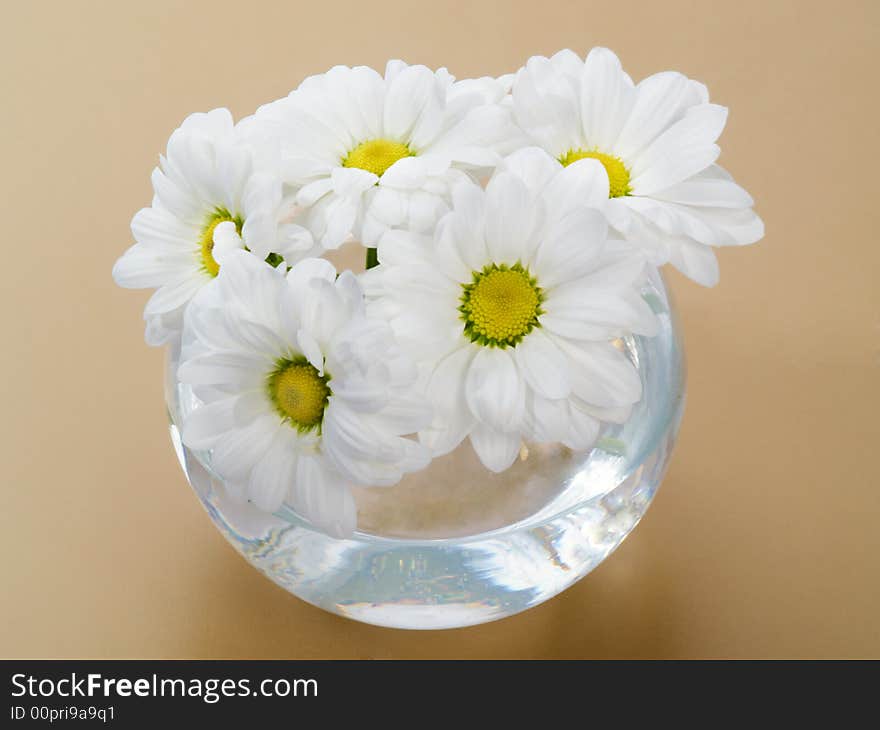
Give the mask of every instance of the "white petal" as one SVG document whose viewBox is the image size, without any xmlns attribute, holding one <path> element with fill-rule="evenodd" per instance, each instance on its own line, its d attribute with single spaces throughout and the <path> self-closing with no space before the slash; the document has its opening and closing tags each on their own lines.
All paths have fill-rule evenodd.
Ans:
<svg viewBox="0 0 880 730">
<path fill-rule="evenodd" d="M 599 407 L 585 402 L 576 398 L 572 400 L 572 413 L 576 409 L 589 416 L 599 421 L 618 424 L 623 424 L 629 419 L 633 409 L 633 404 Z"/>
<path fill-rule="evenodd" d="M 452 191 L 453 211 L 440 221 L 436 235 L 438 239 L 448 238 L 448 246 L 456 249 L 460 258 L 471 271 L 479 271 L 490 261 L 485 240 L 485 193 L 480 187 L 470 181 L 455 186 Z"/>
<path fill-rule="evenodd" d="M 297 198 L 297 203 L 303 205 L 311 205 L 332 188 L 329 177 L 332 171 L 342 158 L 334 153 L 323 159 L 314 159 L 310 157 L 294 156 L 276 160 L 279 176 L 288 183 L 297 187 L 302 185 L 303 200 Z"/>
<path fill-rule="evenodd" d="M 389 187 L 395 189 L 412 190 L 422 187 L 426 182 L 429 171 L 423 158 L 415 157 L 404 157 L 393 164 L 385 171 L 380 180 L 380 187 Z"/>
<path fill-rule="evenodd" d="M 412 230 L 424 232 L 431 232 L 439 218 L 449 210 L 442 197 L 434 194 L 421 191 L 415 191 L 409 195 L 409 206 L 408 217 L 409 225 Z"/>
<path fill-rule="evenodd" d="M 337 167 L 332 171 L 331 176 L 334 192 L 338 195 L 345 197 L 357 198 L 363 193 L 372 188 L 379 180 L 378 176 L 371 172 L 357 168 Z"/>
<path fill-rule="evenodd" d="M 548 312 L 540 316 L 541 325 L 550 333 L 556 336 L 577 341 L 592 341 L 596 342 L 605 341 L 612 337 L 625 334 L 600 321 L 593 321 L 576 313 L 575 316 L 569 315 L 562 315 Z"/>
<path fill-rule="evenodd" d="M 638 373 L 627 357 L 610 343 L 580 343 L 576 346 L 568 344 L 564 345 L 565 353 L 574 360 L 576 364 L 571 368 L 573 394 L 587 403 L 601 407 L 613 407 L 635 403 L 641 398 L 641 381 Z"/>
<path fill-rule="evenodd" d="M 222 478 L 241 481 L 248 479 L 251 471 L 272 444 L 278 429 L 290 427 L 281 423 L 277 415 L 271 414 L 258 419 L 245 427 L 228 430 L 214 445 L 211 454 L 211 464 Z"/>
<path fill-rule="evenodd" d="M 484 466 L 496 473 L 503 472 L 513 463 L 521 447 L 521 438 L 518 432 L 508 433 L 493 429 L 485 424 L 478 424 L 470 434 L 471 444 Z"/>
<path fill-rule="evenodd" d="M 527 384 L 536 392 L 545 398 L 560 399 L 567 397 L 570 391 L 569 367 L 564 355 L 548 336 L 539 329 L 535 329 L 525 337 L 514 349 L 514 357 Z"/>
<path fill-rule="evenodd" d="M 714 143 L 723 129 L 727 115 L 727 109 L 718 105 L 704 104 L 690 109 L 682 119 L 659 136 L 634 162 L 631 170 L 633 195 L 650 195 L 674 185 L 707 168 L 717 159 L 720 150 Z"/>
<path fill-rule="evenodd" d="M 597 260 L 595 268 L 578 280 L 578 284 L 584 289 L 597 289 L 622 290 L 626 288 L 638 289 L 644 282 L 647 276 L 647 262 L 643 251 L 639 249 L 625 249 L 620 251 L 612 252 L 609 247 Z"/>
<path fill-rule="evenodd" d="M 247 488 L 247 494 L 249 498 L 259 509 L 269 512 L 274 512 L 283 504 L 294 482 L 296 461 L 295 453 L 284 438 L 277 438 L 272 446 L 255 465 L 251 473 Z"/>
<path fill-rule="evenodd" d="M 569 433 L 568 399 L 551 400 L 531 392 L 527 398 L 525 425 L 525 431 L 527 438 L 542 443 L 557 442 L 562 441 Z"/>
<path fill-rule="evenodd" d="M 291 289 L 297 292 L 302 292 L 303 297 L 308 296 L 308 285 L 314 279 L 322 280 L 332 284 L 336 280 L 337 274 L 336 270 L 332 263 L 322 258 L 307 258 L 296 263 L 287 274 L 287 281 Z"/>
<path fill-rule="evenodd" d="M 390 444 L 376 444 L 376 436 L 362 428 L 357 412 L 349 403 L 333 395 L 324 414 L 322 426 L 322 445 L 325 452 L 333 459 L 337 467 L 348 468 L 353 472 L 359 471 L 359 467 L 374 459 L 380 459 L 383 455 L 377 449 L 386 449 L 384 456 L 391 456 Z M 360 474 L 351 473 L 352 478 L 359 479 Z"/>
<path fill-rule="evenodd" d="M 765 230 L 763 222 L 752 209 L 713 208 L 705 207 L 681 206 L 689 216 L 699 219 L 718 233 L 716 240 L 704 241 L 711 244 L 728 245 L 745 245 L 753 243 L 763 238 Z"/>
<path fill-rule="evenodd" d="M 576 97 L 577 91 L 568 79 L 561 76 L 548 59 L 534 56 L 517 75 L 512 92 L 513 109 L 517 123 L 530 136 L 533 141 L 554 157 L 558 158 L 569 150 L 581 148 L 584 144 L 580 121 L 580 108 Z"/>
<path fill-rule="evenodd" d="M 326 250 L 333 250 L 342 245 L 352 234 L 360 208 L 360 198 L 351 199 L 331 193 L 320 200 L 316 205 L 309 209 L 300 221 L 310 230 L 321 247 Z"/>
<path fill-rule="evenodd" d="M 307 292 L 309 299 L 305 304 L 300 313 L 302 328 L 306 329 L 318 342 L 326 354 L 330 354 L 327 349 L 334 338 L 349 320 L 351 313 L 350 303 L 340 293 L 335 287 L 321 280 L 313 279 Z"/>
<path fill-rule="evenodd" d="M 362 120 L 358 131 L 362 133 L 361 140 L 374 139 L 382 136 L 382 112 L 384 104 L 386 82 L 378 72 L 371 68 L 364 66 L 359 66 L 349 70 L 345 82 L 348 99 L 348 108 Z"/>
<path fill-rule="evenodd" d="M 167 251 L 176 251 L 189 254 L 196 250 L 196 241 L 200 228 L 183 222 L 168 211 L 160 207 L 143 208 L 136 213 L 131 222 L 131 229 L 136 241 L 140 243 L 163 248 Z"/>
<path fill-rule="evenodd" d="M 420 440 L 437 455 L 445 454 L 455 448 L 469 432 L 474 422 L 473 417 L 467 407 L 465 395 L 465 382 L 469 366 L 475 353 L 473 347 L 466 345 L 453 351 L 440 361 L 431 376 L 426 389 L 426 396 L 434 408 L 434 419 L 431 427 L 419 433 Z"/>
<path fill-rule="evenodd" d="M 417 299 L 421 295 L 431 297 L 431 301 L 440 307 L 444 307 L 452 311 L 457 310 L 461 293 L 461 286 L 436 269 L 430 268 L 428 264 L 417 263 L 412 265 L 391 267 L 384 273 L 384 285 L 388 291 L 394 291 L 400 295 L 411 295 Z"/>
<path fill-rule="evenodd" d="M 618 138 L 614 151 L 628 160 L 632 160 L 659 135 L 682 117 L 688 107 L 700 103 L 701 99 L 695 93 L 695 86 L 682 74 L 675 72 L 662 72 L 649 77 L 639 83 L 636 90 L 636 98 L 631 112 Z"/>
<path fill-rule="evenodd" d="M 594 48 L 587 57 L 581 79 L 581 89 L 580 98 L 584 137 L 588 148 L 598 148 L 602 150 L 612 150 L 622 128 L 632 109 L 636 94 L 631 79 L 623 71 L 616 55 L 606 48 Z"/>
<path fill-rule="evenodd" d="M 433 418 L 433 410 L 430 403 L 418 392 L 411 394 L 406 394 L 404 398 L 396 396 L 386 400 L 383 405 L 382 409 L 371 417 L 371 422 L 378 422 L 383 429 L 398 435 L 409 435 L 429 427 Z"/>
<path fill-rule="evenodd" d="M 462 248 L 466 248 L 468 244 L 456 239 L 456 226 L 448 222 L 438 226 L 435 235 L 434 248 L 435 262 L 439 269 L 449 278 L 461 284 L 472 280 L 473 268 L 466 263 L 462 255 Z M 468 256 L 476 263 L 478 257 L 471 251 Z M 485 252 L 485 245 L 481 246 Z M 449 221 L 449 216 L 444 220 Z"/>
<path fill-rule="evenodd" d="M 244 427 L 260 417 L 274 412 L 274 407 L 269 400 L 268 395 L 265 389 L 265 382 L 261 382 L 258 387 L 253 390 L 244 392 L 237 399 L 234 410 L 234 419 L 236 427 Z"/>
<path fill-rule="evenodd" d="M 690 205 L 729 208 L 747 208 L 753 205 L 752 197 L 731 179 L 719 175 L 717 165 L 713 166 L 693 177 L 655 194 L 655 197 L 672 202 Z"/>
<path fill-rule="evenodd" d="M 333 180 L 329 177 L 324 177 L 308 184 L 302 187 L 298 192 L 296 198 L 297 204 L 307 207 L 315 204 L 321 198 L 333 189 Z"/>
<path fill-rule="evenodd" d="M 423 66 L 410 66 L 399 70 L 387 84 L 384 109 L 383 127 L 385 135 L 394 140 L 408 140 L 421 115 L 426 108 L 431 106 L 432 99 L 438 92 L 433 72 Z"/>
<path fill-rule="evenodd" d="M 181 437 L 185 445 L 195 450 L 203 450 L 210 449 L 217 441 L 221 437 L 234 426 L 234 410 L 237 401 L 237 397 L 231 397 L 200 406 L 188 415 L 183 425 Z"/>
<path fill-rule="evenodd" d="M 297 331 L 297 342 L 300 349 L 310 364 L 317 370 L 319 375 L 323 376 L 324 372 L 324 357 L 322 352 L 320 346 L 311 333 L 302 328 Z"/>
<path fill-rule="evenodd" d="M 486 241 L 489 254 L 493 263 L 515 264 L 525 258 L 528 242 L 533 234 L 539 215 L 532 196 L 524 183 L 513 174 L 502 172 L 493 177 L 486 190 Z"/>
<path fill-rule="evenodd" d="M 290 495 L 291 503 L 298 512 L 318 528 L 337 538 L 344 538 L 350 536 L 356 527 L 357 517 L 356 505 L 348 487 L 339 476 L 334 474 L 321 464 L 318 457 L 308 456 L 302 456 L 297 460 L 295 482 Z"/>
<path fill-rule="evenodd" d="M 583 70 L 584 62 L 575 52 L 570 49 L 562 49 L 553 55 L 550 59 L 550 66 L 561 76 L 566 76 L 576 81 Z"/>
<path fill-rule="evenodd" d="M 186 304 L 209 279 L 205 276 L 193 272 L 166 283 L 154 292 L 147 304 L 144 311 L 145 316 L 168 313 Z"/>
<path fill-rule="evenodd" d="M 670 247 L 670 263 L 685 275 L 701 285 L 708 287 L 713 287 L 718 283 L 720 276 L 717 259 L 711 247 L 679 237 Z"/>
<path fill-rule="evenodd" d="M 243 250 L 233 250 L 228 252 L 216 281 L 223 298 L 223 306 L 227 307 L 234 302 L 249 312 L 249 319 L 271 329 L 276 326 L 278 315 L 278 297 L 283 287 L 284 275 L 252 254 Z"/>
<path fill-rule="evenodd" d="M 216 261 L 222 265 L 222 259 L 226 252 L 238 248 L 248 248 L 259 260 L 264 260 L 272 253 L 280 253 L 281 249 L 278 240 L 278 224 L 274 210 L 258 210 L 251 213 L 243 223 L 240 237 L 236 232 L 233 223 L 231 234 L 222 241 L 218 251 L 218 244 L 217 229 L 221 224 L 215 227 L 213 255 Z"/>
<path fill-rule="evenodd" d="M 598 435 L 600 424 L 596 419 L 572 405 L 569 410 L 569 430 L 563 441 L 564 445 L 576 451 L 583 451 L 591 447 Z"/>
<path fill-rule="evenodd" d="M 204 206 L 192 192 L 183 188 L 174 182 L 159 168 L 155 168 L 151 178 L 156 197 L 161 201 L 161 205 L 182 221 L 190 223 L 198 223 L 205 213 Z"/>
<path fill-rule="evenodd" d="M 191 357 L 181 363 L 177 375 L 180 382 L 196 385 L 219 385 L 224 384 L 245 387 L 258 382 L 264 377 L 267 360 L 258 353 L 239 351 L 209 351 L 208 353 Z"/>
<path fill-rule="evenodd" d="M 557 331 L 552 323 L 561 319 L 583 322 L 587 328 L 585 332 L 589 333 L 594 325 L 600 325 L 606 328 L 607 337 L 615 336 L 631 332 L 651 336 L 657 332 L 657 324 L 656 317 L 637 291 L 622 287 L 611 289 L 604 289 L 585 286 L 578 280 L 550 291 L 544 304 L 546 312 L 540 319 L 553 331 Z M 577 337 L 570 331 L 566 336 Z"/>
<path fill-rule="evenodd" d="M 388 226 L 398 226 L 405 220 L 407 212 L 405 195 L 399 191 L 389 187 L 384 187 L 380 185 L 376 189 L 369 202 L 369 213 Z"/>
<path fill-rule="evenodd" d="M 542 190 L 559 172 L 561 168 L 561 164 L 544 150 L 538 147 L 526 147 L 506 157 L 500 169 L 511 173 L 516 176 L 534 192 Z"/>
<path fill-rule="evenodd" d="M 423 295 L 416 300 L 411 300 L 408 296 L 402 303 L 407 307 L 402 311 L 393 315 L 392 323 L 399 343 L 416 358 L 425 362 L 439 363 L 441 359 L 453 350 L 464 345 L 463 326 L 456 309 L 437 305 L 443 300 L 432 296 L 428 302 Z"/>
<path fill-rule="evenodd" d="M 465 384 L 465 393 L 468 406 L 472 414 L 480 421 L 494 429 L 513 430 L 518 428 L 523 416 L 525 404 L 525 386 L 512 355 L 507 349 L 483 347 L 478 350 L 467 372 Z"/>
<path fill-rule="evenodd" d="M 405 230 L 389 230 L 383 235 L 378 244 L 377 251 L 379 260 L 382 264 L 390 266 L 411 264 L 427 260 L 430 249 L 431 242 L 428 237 Z"/>
<path fill-rule="evenodd" d="M 277 226 L 277 235 L 274 252 L 281 255 L 290 266 L 305 256 L 312 255 L 319 252 L 311 232 L 303 226 L 293 223 L 282 223 Z"/>
<path fill-rule="evenodd" d="M 499 105 L 489 105 L 472 109 L 454 127 L 443 132 L 426 150 L 432 157 L 436 156 L 463 167 L 474 168 L 493 168 L 501 162 L 500 152 L 511 149 L 526 141 L 521 132 L 513 125 L 509 109 Z"/>
<path fill-rule="evenodd" d="M 197 267 L 192 251 L 181 253 L 169 253 L 165 250 L 136 243 L 126 251 L 114 265 L 112 275 L 116 285 L 127 288 L 151 288 L 161 286 L 167 282 L 178 279 L 189 270 L 195 273 Z"/>
<path fill-rule="evenodd" d="M 179 340 L 182 327 L 182 321 L 181 312 L 178 310 L 177 312 L 154 316 L 146 318 L 145 337 L 146 343 L 150 346 L 163 346 L 171 343 L 175 340 Z"/>
<path fill-rule="evenodd" d="M 599 210 L 584 208 L 572 212 L 562 219 L 552 221 L 543 235 L 543 241 L 535 254 L 533 270 L 537 277 L 539 285 L 546 289 L 581 277 L 595 269 L 599 257 L 605 247 L 608 226 L 605 218 Z"/>
<path fill-rule="evenodd" d="M 602 209 L 606 208 L 609 192 L 609 180 L 605 169 L 598 160 L 586 158 L 577 161 L 563 168 L 557 166 L 557 173 L 547 185 L 542 196 L 547 203 L 548 217 L 560 218 L 579 208 L 586 206 Z"/>
<path fill-rule="evenodd" d="M 213 237 L 214 246 L 211 252 L 216 262 L 222 266 L 223 261 L 229 252 L 239 249 L 244 247 L 241 236 L 237 233 L 235 223 L 231 221 L 224 221 L 216 226 L 214 230 Z"/>
<path fill-rule="evenodd" d="M 188 132 L 197 133 L 211 137 L 220 137 L 232 134 L 234 124 L 232 114 L 228 108 L 217 108 L 206 112 L 198 112 L 190 114 L 182 123 L 180 129 Z"/>
</svg>

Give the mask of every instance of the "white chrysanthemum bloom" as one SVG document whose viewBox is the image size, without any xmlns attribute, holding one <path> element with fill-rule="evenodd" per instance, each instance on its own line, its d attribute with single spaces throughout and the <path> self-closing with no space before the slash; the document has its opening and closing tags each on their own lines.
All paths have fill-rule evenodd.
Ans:
<svg viewBox="0 0 880 730">
<path fill-rule="evenodd" d="M 228 253 L 216 280 L 193 299 L 186 312 L 179 380 L 191 384 L 202 403 L 184 421 L 181 438 L 189 448 L 210 452 L 210 464 L 231 490 L 264 510 L 276 511 L 285 501 L 315 525 L 338 537 L 350 534 L 356 523 L 356 508 L 348 485 L 381 486 L 395 484 L 403 474 L 423 468 L 431 458 L 428 450 L 409 435 L 430 422 L 430 411 L 423 398 L 413 396 L 416 367 L 400 353 L 388 323 L 366 317 L 362 290 L 355 275 L 346 271 L 337 278 L 335 269 L 326 259 L 303 259 L 286 274 L 241 251 Z"/>
<path fill-rule="evenodd" d="M 129 288 L 157 288 L 145 308 L 147 343 L 155 345 L 162 344 L 179 334 L 184 306 L 203 285 L 217 275 L 224 256 L 231 250 L 246 248 L 261 259 L 269 259 L 277 264 L 282 258 L 292 263 L 313 250 L 313 239 L 304 228 L 283 220 L 292 204 L 282 201 L 282 186 L 277 178 L 255 169 L 251 153 L 240 138 L 228 109 L 216 109 L 210 112 L 193 114 L 170 136 L 167 151 L 151 176 L 155 194 L 152 206 L 141 210 L 134 216 L 131 226 L 136 242 L 115 264 L 113 274 L 116 284 Z"/>
<path fill-rule="evenodd" d="M 510 156 L 494 175 L 485 191 L 473 183 L 455 187 L 452 212 L 441 220 L 433 237 L 400 230 L 387 232 L 378 245 L 379 266 L 363 275 L 371 306 L 392 322 L 398 341 L 419 359 L 427 395 L 434 409 L 434 423 L 419 436 L 437 455 L 453 450 L 467 435 L 484 465 L 495 472 L 507 469 L 519 452 L 522 439 L 540 442 L 561 442 L 576 450 L 588 448 L 597 436 L 600 420 L 623 421 L 641 396 L 641 382 L 635 367 L 611 340 L 631 333 L 654 334 L 657 320 L 639 293 L 647 270 L 643 255 L 606 238 L 608 224 L 600 211 L 588 205 L 601 205 L 608 195 L 608 180 L 597 161 L 584 160 L 563 168 L 541 150 L 529 147 Z"/>
<path fill-rule="evenodd" d="M 448 209 L 450 185 L 473 173 L 489 173 L 500 159 L 499 154 L 511 150 L 521 135 L 511 122 L 509 109 L 501 103 L 506 93 L 502 83 L 490 78 L 457 81 L 444 69 L 433 71 L 423 66 L 409 66 L 400 61 L 390 61 L 383 76 L 371 68 L 336 66 L 325 74 L 309 77 L 290 96 L 262 107 L 243 125 L 266 165 L 276 164 L 281 176 L 297 193 L 296 200 L 301 209 L 296 220 L 309 228 L 324 249 L 335 249 L 351 235 L 371 248 L 385 230 L 394 226 L 427 232 Z"/>
<path fill-rule="evenodd" d="M 710 286 L 718 281 L 718 264 L 711 247 L 754 243 L 764 235 L 763 221 L 752 211 L 752 198 L 715 161 L 721 151 L 716 143 L 726 122 L 727 108 L 709 103 L 706 86 L 673 71 L 655 74 L 634 85 L 611 50 L 595 47 L 584 62 L 573 51 L 563 50 L 551 58 L 532 57 L 518 73 L 512 88 L 514 119 L 526 134 L 564 166 L 586 157 L 601 161 L 609 179 L 609 199 L 606 213 L 612 225 L 650 251 L 655 264 L 668 262 L 699 283 Z"/>
</svg>

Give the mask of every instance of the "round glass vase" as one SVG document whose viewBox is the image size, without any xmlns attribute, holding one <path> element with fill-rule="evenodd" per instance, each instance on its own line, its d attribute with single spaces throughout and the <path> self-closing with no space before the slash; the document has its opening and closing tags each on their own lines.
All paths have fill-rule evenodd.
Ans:
<svg viewBox="0 0 880 730">
<path fill-rule="evenodd" d="M 248 562 L 295 596 L 330 612 L 367 623 L 407 629 L 436 629 L 468 626 L 504 618 L 544 602 L 585 576 L 619 546 L 645 513 L 664 474 L 678 428 L 684 401 L 683 352 L 674 308 L 661 274 L 655 271 L 642 294 L 661 320 L 658 334 L 653 338 L 633 337 L 617 342 L 640 372 L 644 394 L 625 424 L 605 424 L 593 449 L 576 453 L 559 444 L 523 444 L 518 460 L 505 473 L 493 474 L 481 465 L 467 440 L 450 454 L 436 459 L 423 471 L 407 476 L 395 487 L 355 489 L 359 530 L 349 539 L 337 539 L 320 532 L 286 505 L 273 515 L 229 499 L 221 479 L 212 472 L 210 453 L 193 452 L 181 443 L 178 427 L 187 414 L 199 405 L 190 388 L 176 381 L 177 357 L 172 351 L 166 369 L 166 392 L 172 441 L 184 472 L 215 525 Z"/>
</svg>

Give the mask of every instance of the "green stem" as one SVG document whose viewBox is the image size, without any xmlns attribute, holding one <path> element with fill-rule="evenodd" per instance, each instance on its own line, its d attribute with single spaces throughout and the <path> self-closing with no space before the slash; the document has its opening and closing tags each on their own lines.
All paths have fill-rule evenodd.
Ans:
<svg viewBox="0 0 880 730">
<path fill-rule="evenodd" d="M 367 248 L 366 252 L 366 256 L 365 269 L 371 269 L 379 264 L 377 250 L 376 248 Z"/>
</svg>

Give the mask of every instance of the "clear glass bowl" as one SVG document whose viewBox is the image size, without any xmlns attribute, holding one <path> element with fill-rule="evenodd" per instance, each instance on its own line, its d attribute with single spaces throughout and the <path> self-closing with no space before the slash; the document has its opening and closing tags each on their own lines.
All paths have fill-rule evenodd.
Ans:
<svg viewBox="0 0 880 730">
<path fill-rule="evenodd" d="M 222 482 L 211 470 L 210 453 L 194 453 L 181 444 L 178 428 L 182 418 L 198 404 L 189 388 L 176 381 L 177 361 L 172 352 L 165 376 L 171 437 L 184 472 L 215 525 L 252 565 L 297 597 L 324 609 L 366 623 L 408 629 L 435 629 L 468 626 L 506 617 L 546 601 L 590 572 L 619 545 L 644 515 L 664 474 L 678 428 L 684 401 L 683 352 L 674 308 L 661 275 L 655 272 L 643 294 L 661 319 L 660 333 L 652 338 L 634 337 L 620 343 L 638 368 L 643 384 L 643 398 L 624 425 L 606 425 L 593 449 L 579 454 L 557 444 L 525 444 L 517 462 L 503 474 L 492 474 L 480 465 L 468 443 L 392 488 L 358 489 L 359 530 L 351 539 L 339 540 L 319 532 L 287 506 L 272 515 L 228 499 Z"/>
</svg>

